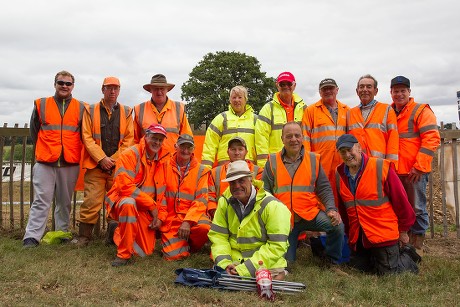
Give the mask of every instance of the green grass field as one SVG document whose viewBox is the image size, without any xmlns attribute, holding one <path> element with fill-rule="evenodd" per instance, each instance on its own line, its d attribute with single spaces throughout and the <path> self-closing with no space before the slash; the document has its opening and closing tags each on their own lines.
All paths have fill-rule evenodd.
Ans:
<svg viewBox="0 0 460 307">
<path fill-rule="evenodd" d="M 109 265 L 115 254 L 115 246 L 105 246 L 101 239 L 95 241 L 85 249 L 76 249 L 71 244 L 47 246 L 42 245 L 34 249 L 23 249 L 19 234 L 15 235 L 3 233 L 0 238 L 0 306 L 210 306 L 261 306 L 267 304 L 251 292 L 230 292 L 204 288 L 188 288 L 174 284 L 176 269 L 184 267 L 203 268 L 210 268 L 212 264 L 209 257 L 209 249 L 193 255 L 189 259 L 177 262 L 167 262 L 162 259 L 158 251 L 146 258 L 135 258 L 135 262 L 125 267 L 114 268 Z M 273 306 L 460 306 L 460 255 L 432 256 L 425 256 L 418 275 L 405 274 L 395 276 L 379 277 L 366 275 L 347 269 L 342 270 L 349 276 L 319 267 L 308 248 L 300 248 L 293 274 L 288 275 L 287 280 L 301 282 L 308 286 L 304 293 L 294 295 L 280 294 Z"/>
</svg>

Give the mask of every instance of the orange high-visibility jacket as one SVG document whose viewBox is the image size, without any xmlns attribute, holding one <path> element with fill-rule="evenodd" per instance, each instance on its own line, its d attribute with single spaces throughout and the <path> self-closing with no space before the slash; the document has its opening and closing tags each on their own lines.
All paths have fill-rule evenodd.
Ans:
<svg viewBox="0 0 460 307">
<path fill-rule="evenodd" d="M 347 112 L 350 108 L 346 105 L 337 100 L 338 110 L 337 123 L 335 123 L 327 107 L 320 100 L 313 104 L 308 106 L 302 120 L 302 127 L 304 139 L 304 147 L 306 152 L 310 151 L 315 152 L 321 155 L 321 164 L 332 186 L 335 181 L 335 169 L 342 161 L 336 149 L 336 142 L 339 137 L 346 133 L 347 124 L 346 120 Z"/>
<path fill-rule="evenodd" d="M 162 207 L 159 213 L 158 218 L 162 221 L 161 232 L 168 232 L 174 219 L 178 219 L 181 221 L 187 221 L 193 226 L 197 224 L 202 215 L 206 214 L 208 199 L 208 175 L 209 169 L 203 165 L 199 164 L 196 158 L 192 156 L 191 160 L 186 170 L 183 178 L 181 178 L 181 174 L 176 161 L 176 153 L 168 161 L 166 169 L 166 191 L 165 195 L 167 207 Z"/>
<path fill-rule="evenodd" d="M 96 167 L 99 161 L 106 157 L 101 145 L 101 107 L 103 107 L 102 101 L 90 106 L 85 104 L 85 109 L 82 126 L 83 142 L 85 149 L 83 152 L 82 163 L 82 167 L 85 168 L 92 169 Z M 130 146 L 132 146 L 134 142 L 132 108 L 119 104 L 120 116 L 119 133 L 120 137 L 117 152 L 110 157 L 116 160 L 121 152 Z"/>
<path fill-rule="evenodd" d="M 269 155 L 268 164 L 274 176 L 274 180 L 273 195 L 288 207 L 292 214 L 294 212 L 302 218 L 309 221 L 315 218 L 318 213 L 322 208 L 317 198 L 315 191 L 316 181 L 318 177 L 320 158 L 318 154 L 310 152 L 305 152 L 302 161 L 292 179 L 282 160 L 281 151 L 277 153 Z M 294 214 L 291 215 L 291 225 L 294 220 Z"/>
<path fill-rule="evenodd" d="M 145 131 L 151 124 L 156 123 L 160 124 L 167 130 L 167 137 L 164 141 L 162 147 L 164 149 L 171 153 L 174 153 L 174 145 L 180 135 L 185 133 L 194 136 L 185 113 L 185 105 L 182 103 L 168 99 L 160 113 L 153 104 L 151 100 L 142 103 L 134 107 L 134 136 L 136 144 L 145 133 Z"/>
<path fill-rule="evenodd" d="M 426 173 L 431 172 L 431 168 L 432 160 L 440 143 L 440 136 L 437 125 L 437 121 L 435 115 L 428 105 L 416 103 L 412 97 L 400 112 L 397 118 L 399 137 L 399 157 L 398 174 L 404 175 L 409 174 L 412 167 L 418 170 Z M 391 105 L 394 107 L 394 103 Z"/>
<path fill-rule="evenodd" d="M 40 128 L 37 139 L 35 153 L 35 157 L 37 162 L 51 163 L 56 162 L 63 152 L 65 161 L 69 163 L 74 163 L 78 164 L 80 161 L 82 145 L 80 131 L 81 133 L 81 126 L 84 104 L 76 99 L 72 98 L 68 107 L 62 117 L 57 104 L 53 97 L 35 99 L 35 106 L 39 116 L 40 124 Z"/>
<path fill-rule="evenodd" d="M 357 242 L 361 226 L 366 237 L 371 243 L 376 244 L 399 239 L 398 219 L 389 200 L 388 195 L 385 194 L 384 188 L 391 162 L 383 159 L 373 157 L 369 157 L 361 176 L 354 196 L 344 182 L 338 172 L 336 174 L 338 192 L 344 204 L 348 216 L 349 230 L 349 244 L 353 247 Z"/>
<path fill-rule="evenodd" d="M 108 191 L 105 199 L 105 203 L 107 210 L 107 215 L 117 220 L 117 216 L 110 215 L 112 207 L 123 197 L 132 197 L 136 203 L 136 207 L 138 211 L 151 211 L 156 208 L 167 206 L 164 199 L 165 185 L 165 163 L 168 159 L 169 153 L 164 151 L 163 148 L 159 151 L 156 159 L 150 162 L 146 158 L 145 139 L 142 137 L 140 143 L 130 147 L 123 152 L 116 161 L 116 165 L 113 184 L 112 188 Z M 154 185 L 149 185 L 144 184 L 148 178 L 154 178 Z"/>
<path fill-rule="evenodd" d="M 226 164 L 218 166 L 212 169 L 209 174 L 208 187 L 209 196 L 208 205 L 208 211 L 217 209 L 217 200 L 224 192 L 228 188 L 229 184 L 228 182 L 222 182 L 222 179 L 225 179 L 228 167 L 229 161 Z M 253 173 L 253 178 L 258 180 L 262 179 L 263 168 L 262 168 L 248 160 L 246 160 L 250 171 Z"/>
<path fill-rule="evenodd" d="M 398 166 L 399 137 L 398 135 L 396 115 L 390 105 L 376 101 L 376 103 L 365 122 L 363 118 L 360 107 L 357 106 L 349 110 L 347 114 L 347 119 L 348 133 L 353 134 L 359 142 L 364 152 L 369 156 L 387 159 L 394 163 L 397 170 Z"/>
</svg>

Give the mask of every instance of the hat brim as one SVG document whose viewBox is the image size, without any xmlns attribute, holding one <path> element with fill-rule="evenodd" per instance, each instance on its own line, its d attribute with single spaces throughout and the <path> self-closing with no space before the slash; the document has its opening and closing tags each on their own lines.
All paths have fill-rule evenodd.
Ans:
<svg viewBox="0 0 460 307">
<path fill-rule="evenodd" d="M 168 92 L 172 90 L 175 86 L 175 84 L 165 83 L 151 83 L 143 85 L 143 87 L 146 91 L 151 92 L 152 87 L 166 87 L 168 88 Z"/>
<path fill-rule="evenodd" d="M 325 87 L 331 87 L 329 86 L 337 87 L 337 85 L 332 83 L 327 83 L 329 84 L 324 84 L 319 87 L 319 91 L 320 90 Z"/>
<path fill-rule="evenodd" d="M 339 150 L 343 148 L 351 148 L 355 145 L 353 144 L 358 144 L 356 143 L 350 142 L 346 142 L 342 144 L 338 147 L 337 146 L 337 150 Z"/>
<path fill-rule="evenodd" d="M 229 182 L 234 181 L 241 178 L 246 177 L 251 177 L 252 179 L 253 173 L 254 172 L 246 172 L 242 173 L 237 173 L 229 177 L 222 180 L 220 181 L 225 182 Z"/>
<path fill-rule="evenodd" d="M 185 141 L 177 142 L 177 145 L 188 144 L 195 146 L 193 145 L 195 145 L 194 142 L 187 140 L 183 140 Z"/>
</svg>

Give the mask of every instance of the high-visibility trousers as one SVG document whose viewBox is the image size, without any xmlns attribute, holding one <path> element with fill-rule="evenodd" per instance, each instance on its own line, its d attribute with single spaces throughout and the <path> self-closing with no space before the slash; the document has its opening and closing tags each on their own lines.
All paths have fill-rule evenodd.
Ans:
<svg viewBox="0 0 460 307">
<path fill-rule="evenodd" d="M 149 228 L 149 226 L 153 219 L 149 211 L 139 211 L 136 209 L 135 200 L 130 197 L 123 197 L 117 202 L 115 206 L 118 213 L 118 226 L 115 231 L 113 240 L 117 246 L 117 257 L 124 259 L 129 259 L 134 254 L 144 257 L 153 253 L 155 246 L 155 231 Z"/>
<path fill-rule="evenodd" d="M 79 222 L 90 224 L 96 224 L 100 214 L 101 209 L 103 204 L 105 193 L 112 187 L 113 183 L 113 177 L 110 173 L 105 172 L 98 168 L 92 169 L 87 169 L 84 176 L 84 200 L 80 208 L 80 213 Z"/>
<path fill-rule="evenodd" d="M 191 227 L 188 240 L 178 238 L 178 231 L 183 221 L 177 217 L 172 221 L 170 230 L 167 232 L 162 232 L 161 236 L 163 257 L 167 260 L 178 260 L 190 256 L 190 252 L 199 251 L 208 240 L 208 236 L 207 235 L 211 226 L 211 222 L 207 216 L 204 213 L 198 221 L 198 223 Z"/>
</svg>

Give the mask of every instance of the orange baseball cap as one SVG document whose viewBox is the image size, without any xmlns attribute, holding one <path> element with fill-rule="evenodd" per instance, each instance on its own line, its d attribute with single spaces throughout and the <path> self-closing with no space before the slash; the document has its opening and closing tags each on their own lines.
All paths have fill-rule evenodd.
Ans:
<svg viewBox="0 0 460 307">
<path fill-rule="evenodd" d="M 103 85 L 101 86 L 114 85 L 120 86 L 120 82 L 118 78 L 114 77 L 106 77 L 105 79 L 104 77 Z"/>
</svg>

